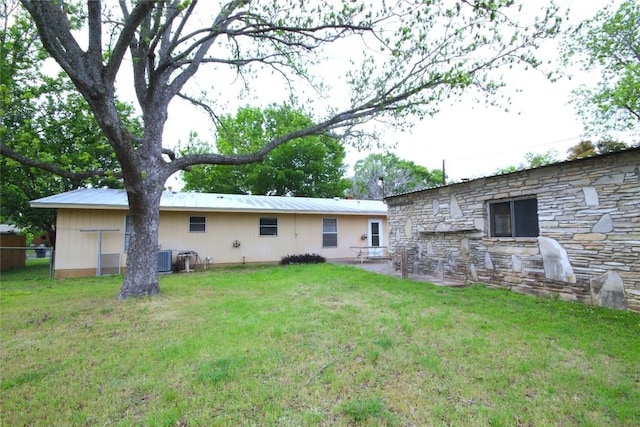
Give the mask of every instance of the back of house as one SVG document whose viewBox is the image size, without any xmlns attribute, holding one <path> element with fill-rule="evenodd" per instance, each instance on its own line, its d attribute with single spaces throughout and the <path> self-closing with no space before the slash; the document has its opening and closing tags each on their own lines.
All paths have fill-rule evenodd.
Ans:
<svg viewBox="0 0 640 427">
<path fill-rule="evenodd" d="M 387 232 L 386 206 L 382 201 L 238 195 L 170 192 L 165 191 L 161 200 L 158 247 L 159 267 L 160 271 L 186 270 L 217 265 L 260 263 L 278 263 L 283 256 L 310 253 L 317 254 L 329 259 L 354 257 L 353 247 L 384 247 Z M 132 233 L 126 191 L 111 189 L 81 189 L 32 201 L 32 207 L 57 208 L 57 238 L 55 264 L 56 278 L 121 273 L 125 270 L 129 239 Z"/>
</svg>

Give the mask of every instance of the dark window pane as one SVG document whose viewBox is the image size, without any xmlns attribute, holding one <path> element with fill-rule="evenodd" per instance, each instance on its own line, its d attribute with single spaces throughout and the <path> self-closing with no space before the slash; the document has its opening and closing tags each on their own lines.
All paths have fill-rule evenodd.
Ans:
<svg viewBox="0 0 640 427">
<path fill-rule="evenodd" d="M 335 219 L 323 219 L 323 232 L 328 233 L 328 232 L 332 232 L 336 233 L 337 231 L 337 220 Z"/>
<path fill-rule="evenodd" d="M 277 236 L 277 218 L 268 218 L 260 218 L 260 236 Z"/>
<path fill-rule="evenodd" d="M 510 202 L 503 202 L 501 203 L 494 203 L 490 205 L 491 228 L 492 236 L 501 237 L 511 237 L 511 215 Z"/>
<path fill-rule="evenodd" d="M 277 227 L 277 218 L 260 218 L 260 225 L 262 226 L 266 226 L 270 225 L 272 226 L 276 225 Z"/>
<path fill-rule="evenodd" d="M 372 222 L 371 225 L 371 233 L 376 235 L 379 234 L 379 223 L 375 222 Z"/>
<path fill-rule="evenodd" d="M 323 247 L 337 247 L 338 238 L 337 233 L 337 219 L 323 219 Z"/>
<path fill-rule="evenodd" d="M 206 230 L 205 224 L 191 224 L 190 227 L 190 232 L 205 232 Z"/>
<path fill-rule="evenodd" d="M 323 247 L 337 247 L 337 234 L 323 234 Z"/>
<path fill-rule="evenodd" d="M 190 216 L 189 221 L 189 231 L 192 232 L 205 232 L 206 230 L 206 217 L 202 216 Z"/>
<path fill-rule="evenodd" d="M 528 199 L 524 200 L 517 200 L 513 202 L 514 206 L 515 228 L 515 237 L 535 237 L 539 236 L 539 230 L 537 210 L 537 199 Z"/>
</svg>

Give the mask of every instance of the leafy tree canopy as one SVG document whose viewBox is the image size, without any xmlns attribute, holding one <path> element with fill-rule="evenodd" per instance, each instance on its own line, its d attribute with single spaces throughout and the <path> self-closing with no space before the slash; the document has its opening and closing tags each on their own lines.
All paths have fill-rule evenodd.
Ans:
<svg viewBox="0 0 640 427">
<path fill-rule="evenodd" d="M 516 171 L 534 168 L 554 163 L 561 161 L 558 157 L 558 152 L 552 149 L 542 153 L 537 153 L 529 152 L 525 154 L 524 161 L 516 166 L 510 166 L 496 170 L 496 174 L 502 174 L 514 172 Z"/>
<path fill-rule="evenodd" d="M 3 222 L 9 222 L 36 232 L 42 231 L 49 234 L 51 243 L 55 243 L 55 214 L 54 210 L 32 209 L 29 205 L 30 200 L 86 186 L 103 187 L 122 187 L 122 182 L 117 177 L 119 166 L 115 155 L 84 99 L 75 89 L 66 75 L 48 76 L 42 69 L 47 55 L 29 18 L 17 8 L 17 4 L 6 2 L 0 12 L 3 26 L 0 30 L 0 137 L 6 147 L 20 154 L 25 162 L 2 156 L 0 160 L 0 195 L 2 202 L 0 217 Z M 117 109 L 133 130 L 140 125 L 128 119 L 132 112 L 131 107 L 118 102 Z M 64 177 L 36 167 L 34 162 L 46 162 L 54 170 L 64 170 L 70 173 Z M 102 169 L 112 173 L 97 177 L 92 174 L 81 175 L 85 170 Z"/>
<path fill-rule="evenodd" d="M 590 157 L 595 155 L 618 151 L 628 148 L 630 147 L 625 143 L 613 140 L 605 139 L 594 144 L 592 141 L 588 140 L 582 141 L 568 150 L 568 159 L 572 160 L 586 157 Z"/>
<path fill-rule="evenodd" d="M 345 148 L 338 139 L 327 135 L 311 135 L 290 142 L 275 149 L 266 155 L 263 162 L 243 165 L 204 165 L 194 166 L 184 173 L 185 190 L 206 192 L 281 195 L 305 197 L 329 197 L 342 196 L 349 185 L 349 181 L 343 178 L 346 168 L 344 164 Z M 263 110 L 248 106 L 240 109 L 235 116 L 221 116 L 216 143 L 218 152 L 228 156 L 247 154 L 260 150 L 266 143 L 296 130 L 315 125 L 310 118 L 301 112 L 284 105 L 280 106 L 273 105 Z M 209 151 L 209 145 L 201 142 L 184 150 L 182 154 L 205 152 Z"/>
<path fill-rule="evenodd" d="M 386 154 L 370 154 L 365 158 L 357 161 L 354 167 L 354 175 L 352 179 L 351 195 L 357 199 L 367 199 L 374 200 L 395 194 L 399 194 L 437 186 L 443 182 L 442 171 L 438 169 L 430 171 L 425 167 L 399 158 L 393 153 Z"/>
<path fill-rule="evenodd" d="M 587 70 L 600 70 L 601 76 L 595 87 L 582 87 L 574 92 L 574 103 L 588 131 L 607 133 L 614 130 L 640 130 L 640 3 L 636 0 L 625 0 L 615 11 L 610 7 L 599 12 L 592 19 L 584 21 L 569 32 L 564 45 L 564 63 L 579 63 Z"/>
</svg>

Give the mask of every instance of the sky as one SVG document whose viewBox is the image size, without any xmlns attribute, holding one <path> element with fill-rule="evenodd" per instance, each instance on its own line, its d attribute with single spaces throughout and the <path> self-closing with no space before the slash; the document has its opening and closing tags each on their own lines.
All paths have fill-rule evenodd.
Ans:
<svg viewBox="0 0 640 427">
<path fill-rule="evenodd" d="M 573 106 L 569 104 L 571 91 L 583 83 L 592 86 L 597 82 L 597 75 L 568 70 L 574 78 L 551 82 L 540 72 L 531 70 L 526 72 L 518 71 L 505 76 L 506 87 L 502 92 L 511 99 L 507 112 L 500 108 L 474 102 L 471 97 L 463 97 L 451 105 L 444 105 L 439 113 L 433 117 L 415 121 L 415 126 L 408 131 L 400 132 L 385 129 L 381 134 L 384 143 L 395 146 L 389 150 L 402 159 L 410 160 L 429 169 L 441 169 L 444 163 L 449 182 L 495 174 L 498 169 L 520 164 L 529 152 L 539 154 L 554 150 L 559 161 L 565 159 L 569 148 L 590 137 L 584 133 L 584 127 Z M 189 130 L 195 130 L 201 135 L 208 135 L 212 129 L 203 114 L 185 116 L 179 107 L 172 107 L 165 133 L 165 141 L 186 140 Z M 594 15 L 597 11 L 610 4 L 612 0 L 556 0 L 559 5 L 570 10 L 569 23 L 575 24 Z M 348 147 L 345 162 L 352 168 L 355 162 L 378 150 L 363 152 Z M 559 60 L 557 51 L 552 41 L 538 52 L 542 59 Z M 179 178 L 173 176 L 166 185 L 179 189 L 181 185 Z M 613 0 L 613 4 L 619 4 L 620 0 Z M 633 142 L 622 137 L 623 142 Z M 542 5 L 545 1 L 535 0 Z"/>
</svg>

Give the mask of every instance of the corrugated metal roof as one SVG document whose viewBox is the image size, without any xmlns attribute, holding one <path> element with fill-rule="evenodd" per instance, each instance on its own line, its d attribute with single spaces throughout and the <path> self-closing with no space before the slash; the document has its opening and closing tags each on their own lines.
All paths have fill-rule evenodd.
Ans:
<svg viewBox="0 0 640 427">
<path fill-rule="evenodd" d="M 246 195 L 181 192 L 171 192 L 165 191 L 162 195 L 160 206 L 161 211 L 171 210 L 178 211 L 213 211 L 226 212 L 230 211 L 247 212 L 280 212 L 319 213 L 387 215 L 387 206 L 382 201 L 293 197 Z M 80 189 L 31 201 L 31 206 L 38 208 L 116 209 L 128 209 L 127 195 L 125 190 L 109 189 Z"/>
</svg>

